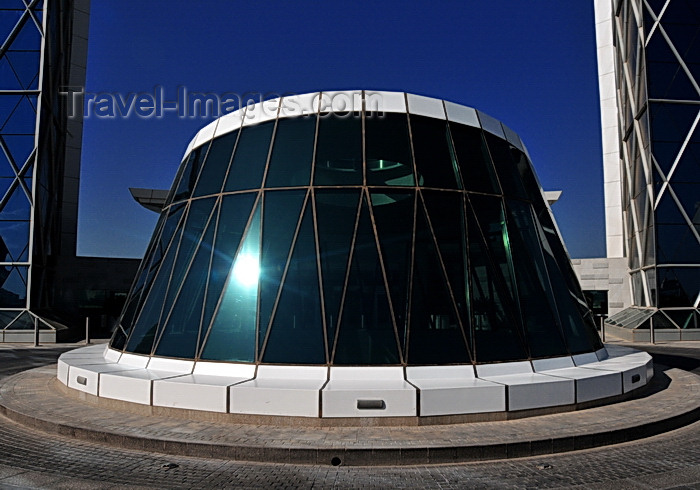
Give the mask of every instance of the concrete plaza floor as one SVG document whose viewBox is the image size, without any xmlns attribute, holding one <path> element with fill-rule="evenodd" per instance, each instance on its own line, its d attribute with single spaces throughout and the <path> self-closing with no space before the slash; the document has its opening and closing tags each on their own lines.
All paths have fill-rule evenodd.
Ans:
<svg viewBox="0 0 700 490">
<path fill-rule="evenodd" d="M 0 417 L 0 487 L 11 488 L 122 488 L 127 487 L 186 488 L 220 487 L 239 488 L 395 488 L 501 488 L 564 487 L 579 486 L 583 488 L 700 488 L 700 423 L 694 423 L 666 433 L 625 443 L 593 449 L 525 458 L 453 464 L 428 464 L 401 466 L 333 466 L 329 464 L 255 463 L 214 457 L 206 458 L 168 454 L 157 450 L 142 451 L 35 430 Z M 23 369 L 52 364 L 64 348 L 48 347 L 35 348 L 3 346 L 0 351 L 0 382 Z M 664 361 L 667 366 L 678 366 L 700 374 L 700 343 L 676 343 L 642 347 L 654 354 L 657 363 Z M 655 408 L 650 405 L 651 395 L 644 400 L 649 411 L 663 417 L 664 405 L 659 402 Z M 671 380 L 681 379 L 685 374 L 675 370 L 665 370 Z M 667 416 L 679 408 L 678 402 L 671 401 L 666 407 Z M 529 422 L 535 427 L 542 419 L 532 418 L 512 422 Z M 682 383 L 674 381 L 668 385 L 679 387 Z M 516 429 L 511 437 L 523 436 Z M 619 423 L 611 416 L 611 424 Z M 584 410 L 577 417 L 586 417 Z M 596 420 L 606 417 L 599 413 Z M 686 401 L 700 397 L 685 397 Z M 37 412 L 47 407 L 37 407 Z"/>
</svg>

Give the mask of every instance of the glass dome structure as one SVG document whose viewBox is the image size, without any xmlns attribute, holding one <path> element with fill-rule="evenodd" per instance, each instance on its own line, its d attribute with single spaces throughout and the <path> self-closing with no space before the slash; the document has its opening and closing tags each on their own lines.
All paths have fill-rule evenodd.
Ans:
<svg viewBox="0 0 700 490">
<path fill-rule="evenodd" d="M 224 116 L 200 131 L 185 154 L 110 345 L 111 350 L 153 357 L 254 364 L 344 366 L 423 366 L 521 361 L 593 353 L 603 347 L 527 153 L 518 136 L 500 122 L 476 110 L 446 101 L 402 93 L 360 91 L 349 93 L 319 93 L 269 100 Z"/>
</svg>

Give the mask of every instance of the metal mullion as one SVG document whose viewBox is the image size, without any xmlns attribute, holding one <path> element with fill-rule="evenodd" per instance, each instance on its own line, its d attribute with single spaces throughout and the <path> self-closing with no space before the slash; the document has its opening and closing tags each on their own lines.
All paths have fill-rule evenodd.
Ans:
<svg viewBox="0 0 700 490">
<path fill-rule="evenodd" d="M 190 271 L 198 253 L 204 241 L 205 236 L 209 229 L 210 224 L 214 215 L 217 211 L 215 202 L 203 229 L 200 237 L 196 245 L 193 250 L 191 259 L 188 263 L 183 276 L 182 281 L 177 290 L 173 298 L 173 302 L 163 324 L 157 339 L 153 346 L 152 353 L 154 353 L 158 345 L 177 302 L 180 294 L 188 277 Z M 166 302 L 169 289 L 165 296 Z M 183 230 L 183 237 L 184 235 L 184 228 Z M 172 272 L 171 274 L 171 281 L 172 279 Z M 204 297 L 202 301 L 204 302 Z"/>
<path fill-rule="evenodd" d="M 277 131 L 279 123 L 279 118 L 278 118 L 280 110 L 282 98 L 280 97 L 278 100 L 278 105 L 274 124 L 267 155 L 260 187 L 265 189 L 266 179 L 269 171 L 269 167 L 271 162 L 271 156 L 274 148 L 276 136 Z"/>
<path fill-rule="evenodd" d="M 207 326 L 207 333 L 202 345 L 202 352 L 204 350 L 212 329 L 214 321 L 215 321 L 219 311 L 233 270 L 234 263 L 243 246 L 244 240 L 248 233 L 255 215 L 256 209 L 262 197 L 262 192 L 258 191 L 258 196 L 253 204 L 252 208 L 242 234 L 227 274 L 220 294 L 211 317 L 210 323 Z M 221 198 L 221 207 L 223 207 L 223 195 Z M 216 235 L 214 241 L 214 248 L 216 248 Z M 205 328 L 203 324 L 201 328 Z M 220 222 L 221 216 L 220 215 L 219 220 Z"/>
<path fill-rule="evenodd" d="M 470 348 L 470 356 L 474 364 L 476 361 L 476 354 L 475 331 L 472 302 L 471 259 L 469 237 L 470 230 L 469 229 L 467 215 L 468 210 L 466 206 L 467 198 L 466 193 L 462 192 L 461 200 L 462 206 L 462 213 L 463 234 L 462 238 L 464 246 L 465 260 L 465 279 L 467 312 L 469 320 L 470 337 L 472 341 Z"/>
<path fill-rule="evenodd" d="M 528 205 L 528 209 L 530 213 L 530 217 L 536 228 L 537 239 L 539 243 L 539 247 L 540 255 L 544 269 L 546 285 L 551 293 L 554 289 L 550 279 L 550 274 L 544 254 L 545 253 L 543 239 L 546 240 L 546 236 L 544 236 L 544 231 L 540 232 L 541 225 L 535 213 L 532 205 Z M 552 302 L 558 323 L 558 328 L 565 347 L 570 355 L 571 353 L 566 336 L 563 329 L 563 322 L 556 299 L 552 293 Z M 557 269 L 554 273 L 557 272 L 563 276 L 563 272 L 559 271 L 558 263 L 552 254 L 552 258 Z"/>
<path fill-rule="evenodd" d="M 237 149 L 243 130 L 243 124 L 245 120 L 245 116 L 247 112 L 248 107 L 247 105 L 242 109 L 241 120 L 241 125 L 236 129 L 230 132 L 238 131 L 232 152 L 229 161 L 227 169 L 223 177 L 220 189 L 218 193 L 224 195 L 224 189 L 230 173 L 233 163 Z"/>
<path fill-rule="evenodd" d="M 672 99 L 650 98 L 646 102 L 655 103 L 671 104 L 692 105 L 700 105 L 700 100 L 690 100 Z"/>
<path fill-rule="evenodd" d="M 489 164 L 493 172 L 493 176 L 496 180 L 500 194 L 496 194 L 499 196 L 504 196 L 505 192 L 502 184 L 501 184 L 498 170 L 496 168 L 496 164 L 494 159 L 489 145 L 486 139 L 485 131 L 480 120 L 479 113 L 477 110 L 477 118 L 479 121 L 479 126 L 481 141 L 482 145 L 485 147 L 489 160 L 487 163 Z"/>
<path fill-rule="evenodd" d="M 364 91 L 364 89 L 361 93 L 361 105 L 360 109 L 361 127 L 361 141 L 362 163 L 362 180 L 363 186 L 365 189 L 367 185 L 366 172 L 367 174 L 366 163 L 366 122 Z M 353 100 L 353 107 L 352 108 L 354 113 L 354 97 Z"/>
<path fill-rule="evenodd" d="M 163 316 L 167 299 L 168 293 L 170 290 L 171 284 L 173 277 L 173 273 L 177 264 L 177 260 L 179 256 L 181 243 L 185 233 L 185 228 L 187 224 L 187 220 L 189 217 L 191 209 L 191 203 L 186 203 L 187 208 L 185 213 L 183 211 L 182 228 L 178 241 L 177 246 L 167 281 L 167 285 L 163 299 L 163 303 L 161 307 L 156 326 L 156 331 L 150 355 L 153 355 L 160 336 L 159 330 L 160 332 L 161 319 Z M 170 244 L 174 246 L 174 243 Z"/>
<path fill-rule="evenodd" d="M 3 131 L 19 106 L 26 96 L 25 91 L 22 91 L 19 98 L 17 102 L 9 113 L 3 124 L 0 128 L 0 131 Z M 40 115 L 35 108 L 35 112 L 37 112 L 36 117 L 37 121 L 40 117 Z M 36 148 L 36 141 L 35 146 Z"/>
<path fill-rule="evenodd" d="M 24 181 L 25 175 L 30 166 L 34 163 L 33 158 L 37 150 L 35 148 L 30 155 L 24 163 L 21 168 L 17 169 L 17 178 L 31 204 L 33 205 L 34 201 L 33 195 L 26 185 Z M 14 163 L 11 161 L 11 165 L 13 165 L 13 171 L 14 169 Z"/>
<path fill-rule="evenodd" d="M 41 42 L 40 47 L 37 89 L 43 92 L 44 88 L 44 75 L 46 50 L 49 49 L 45 34 L 48 21 L 48 6 L 46 1 L 42 6 L 42 29 L 40 33 Z M 32 170 L 32 196 L 35 196 L 37 191 L 37 179 L 39 163 L 38 151 L 39 145 L 39 133 L 41 118 L 42 97 L 37 95 L 37 106 L 34 129 L 34 147 L 32 152 L 34 164 Z M 34 260 L 34 247 L 35 227 L 37 210 L 34 200 L 30 204 L 30 221 L 28 258 L 32 263 Z M 33 266 L 31 262 L 27 269 L 27 280 L 26 287 L 27 295 L 25 304 L 28 309 L 32 306 L 31 294 L 33 277 Z M 4 56 L 7 49 L 17 35 L 14 29 L 0 49 L 0 59 Z M 31 4 L 25 4 L 28 10 L 37 5 L 38 0 L 32 0 Z M 43 247 L 40 251 L 43 259 L 46 259 L 46 253 Z M 48 157 L 52 158 L 50 152 Z"/>
<path fill-rule="evenodd" d="M 459 190 L 465 190 L 466 188 L 464 176 L 462 176 L 461 169 L 459 161 L 454 143 L 454 139 L 451 133 L 450 122 L 447 118 L 447 111 L 444 100 L 441 101 L 443 108 L 443 110 L 446 116 L 445 123 L 446 125 L 447 141 L 452 159 L 453 159 L 453 166 L 456 178 L 458 181 Z"/>
<path fill-rule="evenodd" d="M 654 23 L 647 37 L 644 41 L 644 45 L 646 48 L 651 37 L 654 33 L 658 26 L 661 18 L 665 12 L 666 9 L 670 3 L 670 0 L 667 0 L 659 13 L 658 18 L 655 13 L 646 0 L 644 0 L 644 4 L 647 10 L 654 20 Z"/>
<path fill-rule="evenodd" d="M 363 198 L 363 193 L 360 193 L 360 197 L 356 213 L 356 216 L 351 245 L 348 256 L 348 259 L 339 308 L 339 312 L 336 321 L 336 326 L 334 334 L 332 358 L 330 360 L 330 364 L 333 364 L 337 347 L 337 341 L 339 337 L 339 331 L 343 314 L 346 293 L 353 260 L 354 251 L 362 206 Z"/>
<path fill-rule="evenodd" d="M 466 201 L 469 203 L 469 210 L 477 227 L 478 234 L 477 239 L 479 239 L 484 248 L 484 253 L 487 260 L 493 273 L 494 283 L 499 296 L 505 295 L 502 301 L 511 296 L 504 278 L 502 276 L 500 268 L 493 259 L 490 247 L 486 236 L 483 232 L 482 226 L 477 217 L 473 206 L 469 200 Z M 519 298 L 516 293 L 516 298 L 512 298 L 511 302 L 517 313 L 503 303 L 503 310 L 510 315 L 511 319 L 517 323 L 519 320 L 524 330 L 524 325 L 522 321 L 522 315 L 520 311 Z M 520 340 L 528 356 L 529 356 L 527 345 L 523 337 L 524 331 L 522 333 L 516 327 L 516 334 Z"/>
<path fill-rule="evenodd" d="M 330 365 L 330 355 L 328 341 L 328 336 L 326 315 L 325 308 L 325 298 L 320 255 L 321 256 L 319 235 L 316 205 L 315 200 L 315 194 L 312 188 L 310 190 L 310 196 L 312 207 L 312 211 L 314 235 L 316 255 L 316 262 L 318 278 L 319 295 L 321 302 L 321 311 L 325 353 L 326 357 L 326 363 Z"/>
<path fill-rule="evenodd" d="M 629 205 L 632 211 L 627 214 L 631 215 L 634 232 L 633 240 L 635 241 L 638 254 L 642 254 L 643 250 L 640 239 L 641 234 L 637 217 L 638 213 L 636 200 L 630 198 Z M 645 300 L 647 304 L 651 303 L 650 299 L 651 297 L 646 279 L 646 274 L 641 275 L 642 284 Z M 630 165 L 624 165 L 625 174 L 628 184 L 628 190 L 633 189 L 633 176 L 631 176 L 631 172 Z M 630 159 L 628 145 L 622 145 L 624 161 L 634 164 Z M 639 257 L 640 265 L 643 261 L 643 257 Z"/>
<path fill-rule="evenodd" d="M 263 344 L 260 348 L 260 359 L 262 360 L 269 338 L 272 325 L 274 321 L 277 310 L 288 271 L 296 245 L 308 202 L 311 192 L 311 188 L 309 188 L 305 197 L 300 213 L 293 239 L 291 243 L 284 270 L 282 275 L 273 307 L 271 311 L 266 330 Z"/>
<path fill-rule="evenodd" d="M 521 304 L 521 300 L 515 268 L 511 250 L 510 235 L 507 224 L 507 217 L 505 199 L 505 195 L 499 199 L 503 222 L 502 232 L 505 233 L 505 237 L 508 242 L 508 247 L 503 247 L 513 283 L 512 285 L 514 289 L 516 309 L 523 329 L 522 333 L 527 339 L 526 324 Z M 529 342 L 525 341 L 525 346 L 528 359 L 531 359 L 529 344 Z"/>
<path fill-rule="evenodd" d="M 37 19 L 35 14 L 33 10 L 31 10 L 31 9 L 33 5 L 27 5 L 27 9 L 26 10 L 37 28 L 39 32 L 42 37 L 44 36 L 44 31 L 42 26 L 38 19 Z M 63 29 L 61 29 L 61 33 L 63 33 Z M 65 44 L 60 44 L 63 45 Z"/>
<path fill-rule="evenodd" d="M 187 215 L 189 214 L 189 208 L 184 210 L 173 235 L 163 254 L 164 258 L 173 246 L 178 246 L 183 234 Z M 137 324 L 143 312 L 143 308 L 148 300 L 152 292 L 152 288 L 150 288 L 147 293 L 142 304 L 141 309 L 135 317 L 133 321 L 134 326 Z M 134 328 L 132 327 L 128 335 L 124 345 L 125 350 L 130 339 L 133 334 Z M 180 236 L 178 240 L 178 245 L 175 245 L 176 237 L 178 230 L 180 223 L 183 228 L 180 232 Z M 153 281 L 156 281 L 161 272 L 165 272 L 159 267 L 158 271 L 155 274 Z M 175 263 L 175 259 L 173 259 L 173 263 L 170 268 L 174 268 Z M 142 295 L 146 292 L 144 291 L 142 291 Z M 161 308 L 161 315 L 162 313 L 162 306 Z M 160 321 L 160 314 L 159 319 Z"/>
<path fill-rule="evenodd" d="M 399 353 L 400 358 L 400 362 L 403 366 L 405 363 L 405 359 L 403 355 L 403 351 L 398 333 L 398 329 L 394 311 L 391 290 L 389 284 L 380 244 L 378 231 L 375 220 L 370 195 L 368 190 L 365 190 L 365 194 L 368 204 L 368 210 L 370 214 L 370 219 L 374 237 L 375 244 L 382 274 L 384 285 L 387 295 L 395 338 Z"/>
<path fill-rule="evenodd" d="M 166 212 L 160 227 L 156 229 L 153 242 L 149 246 L 138 268 L 130 287 L 125 304 L 119 317 L 117 323 L 118 327 L 126 334 L 121 324 L 125 310 L 134 299 L 138 302 L 142 296 L 146 286 L 145 279 L 140 291 L 138 291 L 138 299 L 134 298 L 135 288 L 141 275 L 148 272 L 147 271 L 152 260 L 157 241 L 155 238 L 159 239 L 162 234 L 163 229 L 167 220 L 167 214 Z"/>
<path fill-rule="evenodd" d="M 27 5 L 24 12 L 22 13 L 20 18 L 15 25 L 8 35 L 3 43 L 0 47 L 0 58 L 4 57 L 6 52 L 26 23 L 28 18 L 30 17 L 29 13 L 30 9 L 34 7 L 38 2 L 38 0 L 33 0 L 31 4 Z M 47 5 L 45 4 L 43 8 L 45 17 L 46 15 Z M 42 38 L 44 37 L 43 32 L 39 31 Z"/>
<path fill-rule="evenodd" d="M 202 158 L 201 163 L 201 167 L 197 172 L 197 176 L 193 185 L 188 199 L 192 198 L 197 187 L 205 166 L 207 164 L 207 160 L 214 141 L 213 135 L 211 139 L 204 143 L 203 143 L 201 147 L 207 145 L 206 151 Z M 214 130 L 215 132 L 218 125 L 218 119 Z"/>
<path fill-rule="evenodd" d="M 214 224 L 214 230 L 208 268 L 206 278 L 202 307 L 199 324 L 195 354 L 195 359 L 198 360 L 200 353 L 200 340 L 202 337 L 203 323 L 208 295 L 209 286 L 211 275 L 211 269 L 213 264 L 213 260 L 216 247 L 215 247 L 218 230 L 219 221 L 221 213 L 221 206 L 223 198 L 220 195 L 214 205 L 214 209 L 213 213 L 216 213 L 216 220 Z M 208 331 L 203 334 L 206 336 Z M 206 229 L 205 227 L 205 231 L 202 236 L 204 236 Z"/>
<path fill-rule="evenodd" d="M 440 251 L 439 245 L 424 199 L 421 192 L 419 192 L 422 209 L 426 218 L 426 222 L 428 226 L 428 229 L 431 235 L 433 244 L 434 245 L 443 275 L 443 277 L 446 282 L 452 304 L 463 338 L 468 353 L 469 351 L 469 347 L 460 313 L 456 305 L 456 301 L 453 292 L 442 255 Z M 470 354 L 470 356 L 470 362 L 472 359 Z"/>
<path fill-rule="evenodd" d="M 670 38 L 666 32 L 662 24 L 659 23 L 659 29 L 660 31 L 674 55 L 678 63 L 699 95 L 700 95 L 700 87 L 697 82 L 680 55 L 676 49 Z"/>
<path fill-rule="evenodd" d="M 683 156 L 688 145 L 694 134 L 700 120 L 700 111 L 699 111 L 679 151 L 667 175 L 662 172 L 659 173 L 665 178 L 655 203 L 653 203 L 654 209 L 658 204 L 666 188 L 670 186 L 669 180 L 670 181 L 679 163 Z M 649 178 L 646 182 L 650 182 Z M 657 163 L 657 170 L 659 170 Z"/>
<path fill-rule="evenodd" d="M 527 325 L 521 304 L 522 300 L 520 297 L 520 288 L 518 284 L 518 278 L 515 272 L 515 264 L 513 260 L 513 254 L 511 253 L 510 232 L 508 229 L 508 222 L 511 221 L 508 217 L 505 195 L 501 200 L 501 209 L 503 213 L 503 222 L 504 230 L 508 239 L 508 246 L 505 247 L 506 259 L 508 262 L 512 278 L 513 278 L 513 287 L 515 290 L 515 302 L 518 309 L 521 324 L 523 328 L 522 334 L 525 340 L 525 349 L 528 359 L 532 359 L 532 354 L 530 351 L 530 334 L 527 329 Z M 517 228 L 518 224 L 514 223 L 510 225 Z"/>
<path fill-rule="evenodd" d="M 404 101 L 406 108 L 406 117 L 408 132 L 409 144 L 411 155 L 413 171 L 414 183 L 413 188 L 416 190 L 420 188 L 419 175 L 417 169 L 415 154 L 414 150 L 412 128 L 410 117 L 410 114 L 408 110 L 408 100 L 407 95 L 404 91 Z M 414 222 L 414 231 L 415 229 L 415 220 Z"/>
<path fill-rule="evenodd" d="M 260 323 L 260 308 L 261 296 L 262 282 L 260 279 L 260 267 L 262 259 L 262 255 L 264 234 L 265 212 L 266 192 L 261 189 L 260 194 L 260 214 L 259 223 L 258 252 L 258 275 L 256 299 L 255 324 L 255 346 L 254 353 L 255 363 L 259 362 L 258 353 L 258 346 Z"/>
<path fill-rule="evenodd" d="M 413 194 L 413 217 L 411 243 L 411 248 L 409 268 L 406 314 L 406 323 L 404 329 L 404 338 L 405 342 L 404 347 L 404 352 L 407 364 L 408 363 L 409 345 L 409 339 L 411 332 L 413 283 L 414 274 L 416 233 L 417 220 L 418 190 L 416 187 Z"/>
<path fill-rule="evenodd" d="M 14 178 L 4 195 L 0 201 L 0 210 L 4 209 L 19 184 L 17 178 Z"/>
<path fill-rule="evenodd" d="M 411 247 L 409 269 L 406 312 L 406 322 L 404 328 L 404 354 L 407 364 L 409 356 L 409 341 L 411 326 L 411 320 L 414 270 L 417 217 L 417 207 L 418 195 L 420 188 L 419 176 L 417 168 L 413 140 L 412 128 L 407 94 L 404 91 L 404 99 L 406 110 L 409 144 L 413 168 L 414 179 L 413 196 L 413 220 L 411 234 Z"/>
<path fill-rule="evenodd" d="M 320 116 L 318 107 L 315 114 L 314 114 L 316 119 L 315 124 L 314 140 L 312 158 L 311 163 L 309 186 L 314 186 L 316 156 L 320 131 Z M 319 104 L 320 106 L 321 95 L 319 95 Z"/>
<path fill-rule="evenodd" d="M 683 217 L 686 222 L 687 226 L 690 228 L 691 232 L 695 237 L 699 245 L 700 243 L 700 235 L 697 230 L 695 226 L 696 226 L 686 213 L 685 209 L 680 201 L 677 196 L 672 186 L 669 186 L 669 192 L 677 206 L 680 213 Z"/>
</svg>

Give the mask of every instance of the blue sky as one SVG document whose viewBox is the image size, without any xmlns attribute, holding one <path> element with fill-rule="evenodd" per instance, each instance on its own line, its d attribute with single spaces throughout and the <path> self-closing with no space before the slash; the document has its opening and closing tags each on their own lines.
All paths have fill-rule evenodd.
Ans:
<svg viewBox="0 0 700 490">
<path fill-rule="evenodd" d="M 553 209 L 568 248 L 573 258 L 604 256 L 604 208 L 593 2 L 549 0 L 533 2 L 523 0 L 400 2 L 312 2 L 168 1 L 101 0 L 92 2 L 86 91 L 98 93 L 153 93 L 154 87 L 162 86 L 167 98 L 174 99 L 178 85 L 198 92 L 292 92 L 301 93 L 322 90 L 363 89 L 404 91 L 441 98 L 474 107 L 503 121 L 520 135 L 528 149 L 544 189 L 563 189 L 563 196 Z M 142 257 L 157 217 L 131 200 L 128 187 L 169 188 L 189 139 L 211 118 L 179 118 L 172 112 L 161 118 L 87 118 L 84 123 L 78 249 L 80 255 L 130 257 Z"/>
</svg>

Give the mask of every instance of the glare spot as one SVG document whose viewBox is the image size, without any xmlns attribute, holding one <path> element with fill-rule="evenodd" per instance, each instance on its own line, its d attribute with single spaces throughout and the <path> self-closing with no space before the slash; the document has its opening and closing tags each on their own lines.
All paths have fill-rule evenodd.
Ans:
<svg viewBox="0 0 700 490">
<path fill-rule="evenodd" d="M 260 271 L 257 257 L 255 256 L 245 254 L 241 254 L 237 259 L 233 269 L 233 276 L 237 282 L 244 286 L 253 286 L 257 285 Z"/>
</svg>

